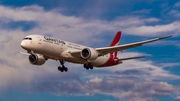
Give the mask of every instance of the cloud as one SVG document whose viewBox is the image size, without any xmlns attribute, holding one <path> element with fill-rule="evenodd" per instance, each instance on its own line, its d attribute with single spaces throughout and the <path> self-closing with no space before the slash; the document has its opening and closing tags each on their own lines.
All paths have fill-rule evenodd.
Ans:
<svg viewBox="0 0 180 101">
<path fill-rule="evenodd" d="M 76 80 L 68 81 L 63 81 L 55 79 L 51 79 L 47 78 L 46 80 L 40 80 L 40 82 L 31 88 L 27 89 L 28 92 L 35 93 L 50 93 L 55 94 L 60 96 L 64 94 L 73 95 L 78 93 L 81 94 L 85 94 L 87 93 L 91 95 L 92 94 L 103 94 L 116 97 L 116 98 L 123 99 L 143 100 L 152 100 L 156 98 L 174 94 L 174 93 L 179 90 L 175 88 L 177 87 L 165 82 L 152 81 L 148 79 L 144 81 L 135 82 L 134 80 L 126 79 L 127 78 L 115 79 L 110 79 L 109 77 L 105 76 L 104 78 L 100 78 L 96 77 L 93 79 L 88 80 L 90 81 L 74 81 Z"/>
<path fill-rule="evenodd" d="M 126 29 L 125 28 L 125 32 L 128 34 L 134 33 L 133 34 L 135 35 L 139 35 L 144 36 L 148 35 L 146 36 L 158 36 L 162 34 L 163 33 L 167 35 L 170 33 L 168 32 L 174 32 L 172 31 L 179 32 L 179 28 L 180 26 L 179 21 L 175 21 L 175 22 L 165 25 L 161 25 L 149 26 L 145 26 L 145 25 L 138 27 L 133 27 L 129 28 L 132 30 Z"/>
<path fill-rule="evenodd" d="M 0 18 L 6 20 L 1 20 L 5 22 L 3 23 L 8 23 L 12 21 L 32 21 L 37 22 L 37 26 L 36 26 L 31 30 L 25 33 L 29 34 L 32 33 L 37 33 L 45 35 L 50 34 L 51 34 L 56 37 L 62 37 L 66 40 L 70 40 L 74 41 L 81 40 L 78 42 L 85 42 L 86 39 L 91 38 L 92 40 L 96 40 L 96 38 L 92 35 L 96 30 L 96 36 L 102 34 L 100 33 L 109 31 L 115 33 L 115 31 L 122 30 L 124 34 L 143 36 L 158 36 L 162 35 L 167 34 L 170 32 L 179 32 L 178 27 L 179 29 L 179 22 L 177 21 L 164 25 L 159 24 L 152 26 L 147 25 L 145 24 L 151 23 L 155 23 L 160 21 L 160 19 L 154 18 L 145 18 L 138 16 L 137 17 L 131 16 L 123 16 L 117 17 L 117 19 L 111 21 L 101 20 L 96 19 L 86 20 L 80 17 L 70 16 L 66 16 L 60 13 L 56 10 L 44 11 L 42 7 L 36 5 L 21 7 L 15 8 L 3 6 L 1 4 L 0 9 Z M 68 36 L 72 35 L 73 34 L 77 34 L 73 38 Z M 76 36 L 81 36 L 81 38 L 80 38 Z"/>
<path fill-rule="evenodd" d="M 145 75 L 143 74 L 147 75 L 149 74 L 141 70 L 135 69 L 131 69 L 129 70 L 121 71 L 117 71 L 115 72 L 119 75 Z M 149 70 L 148 68 L 147 70 Z"/>
<path fill-rule="evenodd" d="M 143 10 L 138 10 L 133 12 L 133 13 L 138 14 L 149 14 L 151 11 L 151 9 L 141 9 Z"/>
<path fill-rule="evenodd" d="M 178 96 L 173 99 L 180 99 L 180 96 Z"/>
<path fill-rule="evenodd" d="M 124 93 L 120 95 L 120 97 L 127 98 L 131 98 L 139 100 L 138 99 L 140 98 L 142 100 L 153 100 L 154 98 L 161 97 L 167 95 L 169 95 L 175 92 L 176 91 L 176 87 L 165 82 L 160 82 L 150 81 L 146 80 L 148 81 L 141 82 L 135 85 L 132 90 Z"/>
<path fill-rule="evenodd" d="M 180 2 L 178 2 L 173 6 L 175 7 L 179 7 L 180 6 Z"/>
</svg>

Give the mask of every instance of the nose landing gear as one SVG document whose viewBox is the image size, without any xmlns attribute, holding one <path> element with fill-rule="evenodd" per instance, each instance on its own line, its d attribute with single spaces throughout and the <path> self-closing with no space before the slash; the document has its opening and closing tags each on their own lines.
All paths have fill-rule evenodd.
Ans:
<svg viewBox="0 0 180 101">
<path fill-rule="evenodd" d="M 60 60 L 60 64 L 62 65 L 62 67 L 60 66 L 59 65 L 58 70 L 62 72 L 64 71 L 67 72 L 68 70 L 68 68 L 64 66 L 64 63 L 66 63 L 62 60 Z"/>
</svg>

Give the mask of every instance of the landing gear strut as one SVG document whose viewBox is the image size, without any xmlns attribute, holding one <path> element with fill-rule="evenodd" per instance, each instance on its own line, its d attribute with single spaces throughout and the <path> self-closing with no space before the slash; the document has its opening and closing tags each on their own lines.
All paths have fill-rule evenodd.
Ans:
<svg viewBox="0 0 180 101">
<path fill-rule="evenodd" d="M 84 68 L 88 69 L 87 70 L 91 69 L 92 71 L 93 67 L 89 62 L 88 64 L 84 64 Z"/>
<path fill-rule="evenodd" d="M 60 66 L 59 65 L 58 70 L 62 72 L 64 71 L 67 72 L 68 70 L 68 68 L 64 66 L 64 63 L 66 63 L 62 60 L 60 60 L 60 64 L 62 65 L 62 67 Z"/>
</svg>

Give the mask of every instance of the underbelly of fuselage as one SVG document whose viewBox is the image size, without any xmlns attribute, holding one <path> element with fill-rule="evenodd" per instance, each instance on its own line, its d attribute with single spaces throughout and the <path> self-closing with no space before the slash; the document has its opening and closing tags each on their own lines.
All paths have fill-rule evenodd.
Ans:
<svg viewBox="0 0 180 101">
<path fill-rule="evenodd" d="M 68 62 L 80 64 L 86 64 L 90 63 L 92 65 L 96 67 L 101 67 L 107 63 L 110 57 L 110 54 L 109 54 L 102 56 L 99 57 L 95 60 L 85 60 L 79 57 L 72 56 L 68 51 L 69 50 L 62 50 L 53 48 L 45 47 L 45 49 L 43 45 L 43 48 L 41 45 L 40 47 L 36 47 L 34 51 L 36 53 L 41 54 L 52 59 L 57 60 L 64 60 Z"/>
</svg>

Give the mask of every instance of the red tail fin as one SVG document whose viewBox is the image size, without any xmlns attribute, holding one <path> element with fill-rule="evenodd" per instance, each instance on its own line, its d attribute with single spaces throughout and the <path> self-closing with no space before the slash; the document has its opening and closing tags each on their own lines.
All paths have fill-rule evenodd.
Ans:
<svg viewBox="0 0 180 101">
<path fill-rule="evenodd" d="M 120 41 L 121 33 L 121 31 L 118 31 L 110 46 L 110 47 L 114 46 L 118 46 Z M 117 53 L 119 52 L 114 52 L 115 57 L 117 57 Z M 112 52 L 111 54 L 113 54 Z"/>
</svg>

